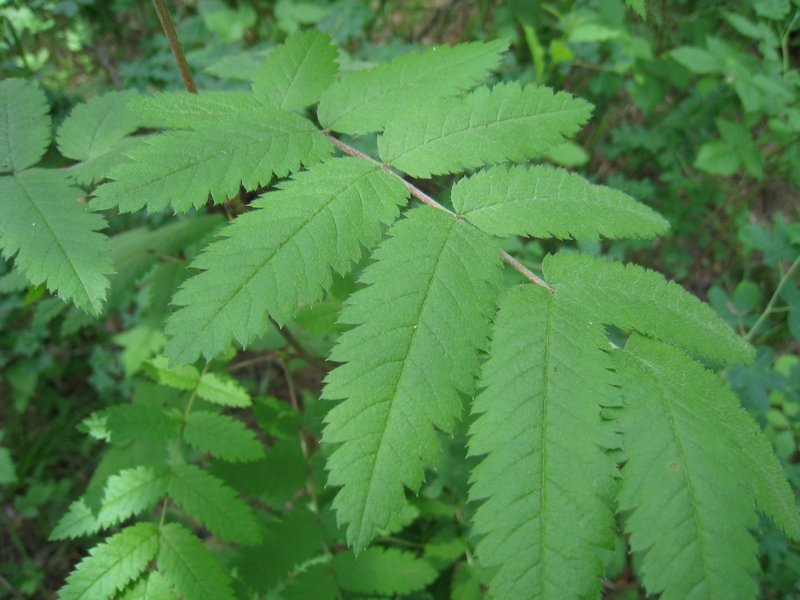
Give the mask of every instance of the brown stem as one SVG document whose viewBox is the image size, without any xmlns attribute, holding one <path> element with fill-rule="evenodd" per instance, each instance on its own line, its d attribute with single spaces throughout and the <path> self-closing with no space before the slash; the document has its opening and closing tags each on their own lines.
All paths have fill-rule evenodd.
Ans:
<svg viewBox="0 0 800 600">
<path fill-rule="evenodd" d="M 188 92 L 196 94 L 197 90 L 187 62 L 168 9 L 165 0 L 153 0 L 153 4 L 172 51 L 185 86 Z"/>
<path fill-rule="evenodd" d="M 294 348 L 300 358 L 324 372 L 330 372 L 334 367 L 331 363 L 311 354 L 293 334 L 286 328 L 279 325 L 275 320 L 270 317 L 272 323 L 287 343 Z"/>
<path fill-rule="evenodd" d="M 545 288 L 552 294 L 557 294 L 556 290 L 528 269 L 518 261 L 506 252 L 501 250 L 500 254 L 503 260 L 519 272 L 530 281 L 530 282 Z"/>
</svg>

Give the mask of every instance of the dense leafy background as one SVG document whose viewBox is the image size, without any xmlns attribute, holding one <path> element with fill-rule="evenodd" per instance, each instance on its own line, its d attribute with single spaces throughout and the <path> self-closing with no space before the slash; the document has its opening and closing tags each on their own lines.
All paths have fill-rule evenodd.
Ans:
<svg viewBox="0 0 800 600">
<path fill-rule="evenodd" d="M 658 241 L 614 240 L 581 243 L 582 251 L 635 260 L 680 281 L 759 348 L 754 366 L 729 368 L 725 373 L 740 402 L 759 421 L 795 488 L 800 487 L 800 295 L 797 266 L 800 255 L 800 106 L 798 102 L 800 5 L 797 1 L 651 2 L 644 21 L 622 2 L 590 1 L 540 3 L 487 1 L 279 2 L 202 0 L 177 4 L 178 29 L 199 88 L 242 91 L 253 77 L 268 95 L 281 88 L 280 69 L 258 70 L 259 61 L 295 30 L 319 29 L 344 50 L 342 70 L 384 60 L 416 47 L 480 40 L 500 46 L 511 40 L 511 54 L 499 67 L 500 79 L 546 84 L 589 100 L 596 109 L 577 141 L 546 150 L 549 162 L 577 169 L 593 181 L 621 189 L 659 211 L 670 223 L 672 233 Z M 319 507 L 331 504 L 315 442 L 323 429 L 318 396 L 342 301 L 355 288 L 351 276 L 333 276 L 328 300 L 293 317 L 290 342 L 266 322 L 267 334 L 245 353 L 220 359 L 208 373 L 173 373 L 147 359 L 164 347 L 163 325 L 172 291 L 187 277 L 182 263 L 193 258 L 225 221 L 253 199 L 244 194 L 194 219 L 131 215 L 113 220 L 111 289 L 105 313 L 98 320 L 48 295 L 49 284 L 32 287 L 0 262 L 0 597 L 52 597 L 74 566 L 100 538 L 70 539 L 92 529 L 76 517 L 54 542 L 47 540 L 60 518 L 85 493 L 87 503 L 98 502 L 108 475 L 125 473 L 115 485 L 144 485 L 151 505 L 166 493 L 179 505 L 192 506 L 191 483 L 204 475 L 185 468 L 182 486 L 134 469 L 141 459 L 164 451 L 158 440 L 174 432 L 174 418 L 148 401 L 168 405 L 202 377 L 204 396 L 184 439 L 199 454 L 213 455 L 208 474 L 254 499 L 268 511 L 237 526 L 235 537 L 258 534 L 260 541 L 229 561 L 261 590 L 271 589 L 291 568 L 317 555 L 321 533 L 309 513 L 293 510 L 284 521 L 270 517 L 310 493 Z M 36 166 L 55 179 L 75 160 L 83 161 L 74 181 L 85 187 L 142 142 L 138 137 L 116 145 L 127 133 L 151 126 L 187 127 L 187 121 L 164 122 L 161 109 L 148 122 L 126 108 L 109 90 L 175 91 L 183 86 L 150 3 L 131 0 L 14 0 L 0 4 L 2 75 L 38 81 L 49 105 L 56 129 L 76 106 L 71 131 L 59 128 L 57 142 Z M 465 527 L 474 506 L 467 502 L 466 423 L 441 442 L 446 451 L 399 522 L 390 524 L 388 534 L 424 557 L 372 549 L 355 563 L 347 553 L 336 554 L 337 583 L 353 594 L 412 594 L 424 598 L 475 598 L 481 584 L 469 561 L 473 547 Z M 792 598 L 800 595 L 800 552 L 765 520 L 758 536 L 763 573 L 758 583 L 762 598 Z M 623 536 L 606 559 L 605 595 L 610 598 L 639 598 L 639 586 L 625 557 Z M 254 406 L 244 417 L 248 429 L 269 442 L 266 457 L 238 437 L 240 446 L 202 447 L 210 432 L 221 438 L 243 421 L 234 407 L 250 403 Z M 285 590 L 286 597 L 315 598 L 315 586 L 331 585 L 331 574 L 311 563 Z M 512 242 L 505 249 L 534 267 L 562 242 Z M 212 564 L 177 523 L 162 534 L 198 565 Z M 377 130 L 354 116 L 321 112 L 318 119 L 351 134 Z M 427 176 L 407 148 L 380 147 L 366 134 L 357 141 L 374 156 L 407 152 L 408 173 Z M 324 82 L 269 100 L 291 109 L 313 103 Z M 398 582 L 376 580 L 367 586 L 361 569 L 390 562 L 403 565 Z M 205 135 L 216 141 L 223 132 L 237 143 L 258 133 L 246 119 Z M 393 196 L 375 217 L 375 228 L 389 221 L 404 192 L 387 189 Z M 90 132 L 79 120 L 81 114 L 108 114 L 108 128 Z M 281 185 L 287 212 L 293 195 L 316 183 L 299 179 Z M 108 284 L 101 280 L 84 292 L 87 310 L 94 311 Z M 146 551 L 154 533 L 143 523 L 116 534 L 140 539 Z M 199 260 L 224 262 L 224 249 L 236 245 L 235 235 L 218 242 L 220 253 Z M 152 439 L 129 440 L 137 422 L 150 424 Z M 436 196 L 452 182 L 445 175 L 426 184 Z M 47 146 L 47 124 L 31 153 L 33 163 Z M 327 543 L 343 543 L 333 523 L 325 523 Z M 133 506 L 103 517 L 112 525 L 132 513 Z M 414 114 L 395 121 L 399 131 L 414 130 Z M 203 205 L 205 198 L 182 198 L 180 211 Z M 258 227 L 257 210 L 236 227 Z M 380 103 L 389 118 L 395 100 L 363 99 Z M 221 528 L 210 513 L 202 523 L 210 532 Z M 337 177 L 354 177 L 353 166 L 339 165 Z M 84 418 L 107 408 L 104 424 Z M 445 100 L 438 111 L 468 111 Z M 114 553 L 110 537 L 95 553 Z M 450 69 L 454 90 L 462 89 L 457 70 Z M 330 102 L 351 91 L 332 87 Z M 275 569 L 263 572 L 264 557 L 272 557 Z M 275 547 L 275 539 L 292 539 L 291 547 Z M 125 582 L 100 580 L 93 585 L 122 586 Z M 478 176 L 460 185 L 486 185 Z M 452 165 L 442 164 L 433 172 L 447 174 Z M 96 441 L 111 432 L 111 446 Z M 158 560 L 179 561 L 177 551 Z M 223 598 L 227 588 L 207 592 Z M 511 85 L 495 93 L 515 94 Z M 504 235 L 502 220 L 491 225 Z M 153 589 L 166 584 L 152 576 Z M 420 587 L 401 589 L 409 579 Z"/>
</svg>

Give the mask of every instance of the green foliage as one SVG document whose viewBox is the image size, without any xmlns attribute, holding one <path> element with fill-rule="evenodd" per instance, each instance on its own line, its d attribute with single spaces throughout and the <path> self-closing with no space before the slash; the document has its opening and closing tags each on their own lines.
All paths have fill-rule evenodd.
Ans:
<svg viewBox="0 0 800 600">
<path fill-rule="evenodd" d="M 109 255 L 118 273 L 110 280 L 113 336 L 133 399 L 99 409 L 83 421 L 82 429 L 108 445 L 93 480 L 51 533 L 54 540 L 98 533 L 103 539 L 76 568 L 59 594 L 66 598 L 173 598 L 428 596 L 494 598 L 573 598 L 598 596 L 602 577 L 615 578 L 628 567 L 649 593 L 671 598 L 756 597 L 757 509 L 790 539 L 800 539 L 800 518 L 780 464 L 753 419 L 739 408 L 727 385 L 688 354 L 743 370 L 755 351 L 704 303 L 653 271 L 565 248 L 521 243 L 516 235 L 577 240 L 578 248 L 602 250 L 598 238 L 649 238 L 665 232 L 667 221 L 632 197 L 530 159 L 553 157 L 590 117 L 589 103 L 541 85 L 511 81 L 482 85 L 502 61 L 507 42 L 481 42 L 408 53 L 366 71 L 340 65 L 340 52 L 325 33 L 296 33 L 251 71 L 252 92 L 111 96 L 77 109 L 59 131 L 59 149 L 79 164 L 51 173 L 86 185 L 100 181 L 89 207 L 143 215 L 115 217 Z M 46 109 L 39 100 L 25 109 L 7 94 L 6 111 L 34 117 L 7 123 L 8 164 L 23 165 L 4 180 L 47 177 L 33 166 L 42 157 Z M 747 150 L 749 135 L 731 120 L 716 123 L 746 170 L 757 174 L 760 162 Z M 208 30 L 232 20 L 245 29 L 256 26 L 247 13 L 204 1 L 199 10 Z M 614 33 L 598 19 L 566 32 L 575 44 L 608 41 Z M 0 232 L 6 257 L 16 253 L 22 230 L 19 219 Z M 304 332 L 296 326 L 316 308 L 339 323 Z M 320 400 L 297 382 L 316 370 L 327 372 Z M 85 245 L 68 256 L 92 255 L 89 271 L 100 280 L 111 273 Z M 277 378 L 283 378 L 285 402 L 257 397 Z M 65 297 L 50 261 L 42 267 L 49 286 Z M 745 285 L 736 297 L 754 311 L 754 293 Z M 40 323 L 55 318 L 52 304 L 41 304 Z M 793 307 L 795 288 L 783 282 L 782 298 Z M 224 205 L 233 223 L 221 227 L 217 205 Z M 131 136 L 143 124 L 164 132 Z M 525 26 L 532 49 L 537 31 Z M 104 286 L 92 311 L 99 315 Z"/>
<path fill-rule="evenodd" d="M 0 168 L 0 183 L 0 198 L 5 216 L 0 226 L 0 248 L 5 259 L 14 258 L 16 268 L 33 286 L 45 284 L 50 291 L 88 312 L 99 314 L 109 286 L 108 276 L 112 271 L 106 238 L 97 232 L 105 227 L 104 218 L 87 212 L 85 205 L 75 201 L 84 194 L 72 185 L 67 175 L 59 171 L 30 168 L 41 160 L 50 142 L 50 123 L 45 95 L 30 84 L 18 79 L 10 79 L 0 83 Z"/>
</svg>

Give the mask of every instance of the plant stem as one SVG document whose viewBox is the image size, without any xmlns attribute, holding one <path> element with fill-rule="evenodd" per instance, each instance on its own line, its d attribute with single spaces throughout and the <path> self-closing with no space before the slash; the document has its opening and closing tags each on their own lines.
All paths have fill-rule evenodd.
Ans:
<svg viewBox="0 0 800 600">
<path fill-rule="evenodd" d="M 168 9 L 165 0 L 153 0 L 153 4 L 165 34 L 167 38 L 182 78 L 187 91 L 191 93 L 198 93 L 192 76 Z"/>
<path fill-rule="evenodd" d="M 287 329 L 279 325 L 275 320 L 270 317 L 271 322 L 288 344 L 294 348 L 300 358 L 324 372 L 328 372 L 333 369 L 333 365 L 327 361 L 316 356 L 309 352 L 295 336 Z"/>
<path fill-rule="evenodd" d="M 31 68 L 27 61 L 25 54 L 24 48 L 18 35 L 11 21 L 7 16 L 4 19 L 8 27 L 15 46 L 25 68 L 29 72 L 31 72 Z"/>
<path fill-rule="evenodd" d="M 365 160 L 377 165 L 395 177 L 405 185 L 413 196 L 417 198 L 427 205 L 437 209 L 445 211 L 454 217 L 460 219 L 459 215 L 441 205 L 432 198 L 407 181 L 400 175 L 393 171 L 389 166 L 374 159 L 362 153 L 356 149 L 335 137 L 325 130 L 323 133 L 331 142 L 336 147 L 351 156 Z M 503 260 L 519 272 L 532 283 L 545 288 L 552 294 L 556 293 L 554 289 L 506 252 L 501 250 L 500 254 Z"/>
<path fill-rule="evenodd" d="M 775 291 L 762 314 L 744 338 L 748 341 L 752 341 L 761 325 L 768 317 L 776 311 L 774 307 L 778 300 L 781 292 L 786 283 L 793 278 L 795 273 L 800 269 L 800 255 L 794 262 L 786 273 L 781 279 L 778 284 Z"/>
</svg>

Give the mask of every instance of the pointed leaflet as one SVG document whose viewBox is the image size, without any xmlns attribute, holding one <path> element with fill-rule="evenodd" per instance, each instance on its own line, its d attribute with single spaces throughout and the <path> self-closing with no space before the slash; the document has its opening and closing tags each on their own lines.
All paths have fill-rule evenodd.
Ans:
<svg viewBox="0 0 800 600">
<path fill-rule="evenodd" d="M 220 203 L 238 193 L 241 185 L 250 190 L 267 184 L 274 174 L 281 177 L 322 159 L 332 152 L 333 146 L 311 123 L 297 114 L 263 106 L 257 108 L 243 107 L 226 115 L 197 121 L 193 131 L 175 131 L 148 138 L 147 144 L 130 153 L 132 161 L 120 165 L 111 171 L 109 178 L 117 180 L 101 185 L 96 191 L 92 206 L 95 210 L 118 207 L 121 212 L 134 212 L 146 206 L 149 212 L 158 212 L 170 205 L 177 212 L 185 212 L 194 207 L 198 208 L 206 203 L 210 192 L 215 202 Z"/>
<path fill-rule="evenodd" d="M 390 230 L 390 236 L 373 254 L 377 262 L 366 268 L 361 281 L 370 285 L 352 296 L 339 321 L 358 326 L 340 336 L 330 359 L 345 363 L 328 375 L 324 396 L 333 400 L 344 400 L 327 414 L 323 441 L 340 445 L 328 460 L 329 484 L 342 487 L 333 503 L 340 523 L 347 523 L 348 542 L 359 552 L 388 525 L 391 516 L 400 512 L 404 504 L 404 486 L 416 492 L 424 478 L 423 467 L 435 462 L 440 448 L 434 427 L 451 433 L 463 409 L 459 393 L 471 395 L 478 370 L 477 350 L 485 348 L 488 331 L 487 319 L 493 307 L 499 273 L 499 258 L 488 237 L 444 212 L 427 207 L 412 210 Z"/>
<path fill-rule="evenodd" d="M 721 319 L 711 307 L 694 297 L 674 282 L 667 282 L 662 275 L 632 264 L 627 265 L 576 253 L 560 253 L 545 257 L 543 268 L 546 279 L 555 289 L 573 299 L 598 319 L 624 329 L 633 329 L 683 347 L 690 351 L 724 363 L 749 363 L 754 355 L 753 348 Z"/>
<path fill-rule="evenodd" d="M 0 245 L 4 259 L 14 258 L 15 265 L 33 285 L 46 283 L 47 288 L 65 301 L 71 301 L 78 307 L 95 315 L 100 315 L 109 283 L 107 275 L 113 271 L 108 255 L 107 239 L 97 231 L 107 226 L 101 216 L 87 212 L 86 205 L 75 201 L 85 193 L 72 186 L 65 173 L 50 170 L 30 169 L 17 175 L 0 177 L 0 207 L 3 217 L 0 221 Z"/>
<path fill-rule="evenodd" d="M 134 586 L 126 591 L 118 600 L 177 600 L 169 583 L 163 575 L 157 571 L 151 571 L 138 580 Z"/>
<path fill-rule="evenodd" d="M 520 162 L 533 158 L 575 133 L 590 115 L 591 105 L 564 92 L 555 93 L 549 88 L 530 85 L 521 89 L 518 83 L 497 84 L 494 88 L 481 87 L 462 98 L 428 98 L 424 110 L 403 112 L 387 123 L 385 132 L 378 140 L 380 155 L 384 161 L 414 177 L 428 178 L 433 174 L 453 173 L 489 164 L 511 161 Z"/>
<path fill-rule="evenodd" d="M 79 104 L 70 114 L 59 128 L 57 138 L 59 150 L 66 157 L 83 162 L 83 164 L 70 168 L 69 173 L 79 183 L 87 185 L 94 179 L 103 177 L 108 171 L 97 168 L 103 166 L 110 168 L 128 159 L 116 151 L 121 145 L 130 150 L 141 140 L 127 140 L 120 144 L 128 134 L 132 133 L 146 124 L 146 120 L 129 109 L 126 104 L 136 96 L 136 92 L 124 92 L 114 91 L 91 99 L 85 103 Z"/>
<path fill-rule="evenodd" d="M 136 468 L 128 469 L 110 477 L 106 483 L 102 506 L 98 514 L 97 520 L 101 527 L 108 527 L 114 525 L 155 505 L 157 501 L 166 494 L 169 472 L 165 469 L 141 466 Z"/>
<path fill-rule="evenodd" d="M 137 578 L 155 557 L 159 547 L 157 526 L 150 523 L 139 523 L 123 530 L 92 549 L 89 556 L 83 559 L 67 579 L 66 584 L 59 592 L 59 600 L 93 600 L 114 596 L 131 581 Z"/>
<path fill-rule="evenodd" d="M 322 95 L 318 110 L 319 121 L 324 128 L 352 135 L 381 131 L 390 119 L 405 112 L 413 112 L 427 107 L 431 97 L 450 96 L 467 90 L 486 77 L 490 71 L 499 65 L 502 53 L 508 48 L 508 41 L 499 40 L 487 43 L 477 42 L 452 47 L 442 46 L 430 48 L 422 53 L 409 53 L 398 57 L 390 63 L 379 64 L 372 69 L 348 74 L 332 84 Z"/>
<path fill-rule="evenodd" d="M 291 110 L 309 106 L 317 102 L 325 89 L 331 84 L 338 69 L 337 59 L 339 54 L 338 49 L 331 44 L 331 37 L 317 30 L 297 32 L 287 38 L 286 43 L 275 48 L 260 65 L 253 81 L 252 88 L 255 96 L 266 103 L 285 110 Z"/>
<path fill-rule="evenodd" d="M 174 466 L 168 485 L 168 493 L 179 507 L 213 533 L 224 539 L 244 544 L 258 543 L 260 536 L 252 509 L 237 496 L 235 491 L 227 486 L 219 479 L 196 466 L 188 464 Z"/>
<path fill-rule="evenodd" d="M 370 547 L 357 557 L 349 552 L 340 552 L 333 557 L 333 567 L 338 584 L 345 590 L 362 594 L 377 594 L 396 597 L 421 590 L 436 579 L 438 572 L 427 560 L 418 557 L 412 553 L 393 548 Z"/>
<path fill-rule="evenodd" d="M 485 500 L 473 517 L 475 532 L 483 536 L 476 549 L 483 566 L 498 569 L 488 588 L 494 597 L 519 599 L 590 598 L 598 596 L 603 567 L 595 548 L 613 545 L 614 517 L 608 506 L 614 495 L 614 466 L 600 445 L 606 433 L 600 415 L 601 405 L 612 404 L 610 360 L 600 348 L 607 345 L 601 324 L 589 322 L 579 305 L 537 286 L 523 285 L 511 289 L 501 301 L 487 363 L 483 367 L 481 385 L 485 388 L 474 402 L 473 411 L 479 416 L 471 427 L 470 455 L 487 455 L 473 471 L 470 500 Z"/>
<path fill-rule="evenodd" d="M 158 542 L 158 553 L 157 560 L 159 569 L 174 588 L 177 596 L 189 600 L 235 600 L 230 580 L 223 567 L 211 551 L 207 548 L 189 531 L 179 523 L 171 523 L 161 527 Z"/>
<path fill-rule="evenodd" d="M 40 89 L 21 79 L 8 79 L 0 83 L 0 173 L 19 172 L 35 164 L 42 158 L 51 140 L 49 109 L 46 96 Z"/>
<path fill-rule="evenodd" d="M 175 362 L 185 364 L 195 361 L 201 353 L 208 359 L 228 348 L 234 339 L 244 346 L 266 331 L 270 316 L 282 324 L 298 311 L 300 302 L 315 303 L 331 285 L 331 269 L 345 274 L 361 256 L 362 247 L 371 248 L 381 237 L 383 225 L 394 221 L 407 195 L 406 187 L 377 165 L 352 158 L 338 158 L 311 168 L 279 186 L 279 191 L 266 194 L 250 205 L 260 209 L 242 215 L 222 233 L 223 239 L 213 244 L 191 266 L 206 271 L 188 280 L 174 298 L 174 304 L 182 307 L 167 322 L 167 333 L 175 337 L 167 344 L 166 354 Z"/>
<path fill-rule="evenodd" d="M 258 440 L 253 432 L 245 427 L 243 423 L 226 415 L 219 415 L 206 411 L 194 410 L 188 417 L 184 431 L 184 438 L 188 444 L 203 453 L 207 452 L 219 459 L 231 462 L 249 462 L 264 458 L 265 454 L 263 446 Z"/>
<path fill-rule="evenodd" d="M 654 340 L 634 334 L 623 351 L 614 352 L 626 404 L 620 419 L 628 461 L 622 471 L 623 481 L 618 510 L 629 513 L 626 524 L 632 551 L 642 553 L 640 572 L 648 592 L 665 600 L 733 598 L 756 598 L 756 586 L 750 574 L 757 569 L 756 544 L 748 530 L 757 527 L 750 478 L 755 476 L 761 489 L 764 483 L 779 485 L 770 495 L 783 497 L 785 507 L 792 512 L 792 530 L 797 534 L 797 511 L 778 464 L 766 442 L 752 443 L 761 434 L 730 391 L 724 389 L 718 376 L 706 371 L 681 351 Z M 770 475 L 757 473 L 762 462 L 770 467 Z"/>
<path fill-rule="evenodd" d="M 159 356 L 145 364 L 145 369 L 154 380 L 163 385 L 183 390 L 196 390 L 198 396 L 208 401 L 222 406 L 239 407 L 246 407 L 251 405 L 252 401 L 246 390 L 235 380 L 226 374 L 222 373 L 201 373 L 192 365 L 169 367 L 167 358 Z"/>
<path fill-rule="evenodd" d="M 522 236 L 588 239 L 596 239 L 601 235 L 608 237 L 652 237 L 664 233 L 669 227 L 669 223 L 654 211 L 622 192 L 602 186 L 592 185 L 579 175 L 548 166 L 491 168 L 459 181 L 452 188 L 451 197 L 455 210 L 466 219 L 490 235 L 501 236 Z"/>
<path fill-rule="evenodd" d="M 85 497 L 76 500 L 71 503 L 68 510 L 61 518 L 49 536 L 48 540 L 58 540 L 73 539 L 93 533 L 97 532 L 101 527 L 94 512 L 89 507 Z"/>
</svg>

